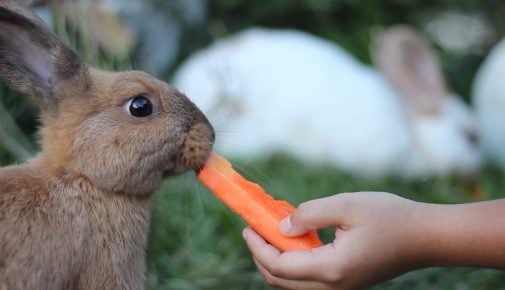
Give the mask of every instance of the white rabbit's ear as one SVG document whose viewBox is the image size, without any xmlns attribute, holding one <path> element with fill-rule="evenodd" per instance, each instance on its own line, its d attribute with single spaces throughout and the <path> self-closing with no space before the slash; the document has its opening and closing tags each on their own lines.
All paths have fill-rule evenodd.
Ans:
<svg viewBox="0 0 505 290">
<path fill-rule="evenodd" d="M 52 33 L 41 19 L 28 9 L 10 0 L 1 0 L 0 5 L 0 76 L 4 78 L 11 87 L 27 95 L 34 97 L 44 110 L 55 108 L 58 100 L 62 95 L 55 92 L 63 86 L 73 86 L 68 82 L 77 78 L 78 73 L 85 71 L 85 66 L 76 54 Z"/>
<path fill-rule="evenodd" d="M 447 95 L 447 90 L 445 81 L 437 58 L 429 41 L 411 28 L 406 26 L 398 25 L 387 29 L 375 31 L 373 37 L 372 56 L 375 63 L 378 68 L 397 90 L 399 93 L 405 97 L 408 104 L 412 106 L 415 112 L 423 114 L 438 114 L 444 99 Z"/>
</svg>

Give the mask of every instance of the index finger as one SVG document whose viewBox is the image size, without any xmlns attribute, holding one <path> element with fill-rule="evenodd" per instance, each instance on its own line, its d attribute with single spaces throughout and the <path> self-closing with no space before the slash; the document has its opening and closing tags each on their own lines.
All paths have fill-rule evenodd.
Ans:
<svg viewBox="0 0 505 290">
<path fill-rule="evenodd" d="M 297 236 L 305 233 L 308 231 L 333 226 L 337 227 L 345 223 L 346 218 L 348 218 L 349 204 L 349 197 L 353 195 L 349 193 L 343 193 L 335 195 L 311 200 L 309 200 L 300 204 L 293 214 L 281 221 L 280 228 L 282 233 L 287 236 Z"/>
</svg>

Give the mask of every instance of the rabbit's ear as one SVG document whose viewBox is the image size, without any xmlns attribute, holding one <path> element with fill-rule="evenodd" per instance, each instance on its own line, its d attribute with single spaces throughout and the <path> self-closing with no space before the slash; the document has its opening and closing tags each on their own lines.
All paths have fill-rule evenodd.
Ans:
<svg viewBox="0 0 505 290">
<path fill-rule="evenodd" d="M 12 88 L 32 97 L 46 110 L 54 109 L 61 95 L 56 93 L 63 85 L 71 86 L 68 82 L 76 78 L 78 73 L 82 72 L 85 68 L 78 56 L 49 30 L 43 21 L 28 9 L 10 0 L 1 0 L 0 5 L 0 74 Z"/>
<path fill-rule="evenodd" d="M 413 108 L 416 112 L 426 114 L 438 114 L 444 99 L 447 95 L 447 90 L 444 78 L 436 56 L 429 41 L 417 33 L 410 27 L 397 25 L 385 30 L 376 31 L 373 37 L 374 41 L 372 49 L 372 56 L 377 67 L 399 92 Z"/>
</svg>

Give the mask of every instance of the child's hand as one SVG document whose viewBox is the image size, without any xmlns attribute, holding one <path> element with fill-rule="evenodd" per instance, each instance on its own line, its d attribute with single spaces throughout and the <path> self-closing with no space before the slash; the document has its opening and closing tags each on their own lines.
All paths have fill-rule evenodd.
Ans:
<svg viewBox="0 0 505 290">
<path fill-rule="evenodd" d="M 332 243 L 309 251 L 295 251 L 282 253 L 268 244 L 251 229 L 244 229 L 244 236 L 260 271 L 270 285 L 288 289 L 357 289 L 395 276 L 412 269 L 416 261 L 418 238 L 422 233 L 422 227 L 415 228 L 417 210 L 422 204 L 411 201 L 389 193 L 373 192 L 362 192 L 360 193 L 347 193 L 310 201 L 301 204 L 293 215 L 280 223 L 281 231 L 289 236 L 299 235 L 309 230 L 327 227 L 336 227 L 335 238 Z"/>
<path fill-rule="evenodd" d="M 300 205 L 294 214 L 281 222 L 280 228 L 287 236 L 296 236 L 310 230 L 326 227 L 336 227 L 335 238 L 332 243 L 307 251 L 295 251 L 282 253 L 268 244 L 251 229 L 244 229 L 244 236 L 259 269 L 269 284 L 288 289 L 359 289 L 415 269 L 430 266 L 466 266 L 505 269 L 505 199 L 465 204 L 442 205 L 414 202 L 389 193 L 371 192 L 359 192 L 342 194 L 306 202 Z"/>
</svg>

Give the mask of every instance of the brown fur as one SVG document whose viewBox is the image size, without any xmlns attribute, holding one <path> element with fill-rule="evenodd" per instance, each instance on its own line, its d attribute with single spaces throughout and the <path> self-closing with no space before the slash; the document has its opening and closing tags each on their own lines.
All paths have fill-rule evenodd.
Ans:
<svg viewBox="0 0 505 290">
<path fill-rule="evenodd" d="M 206 118 L 186 97 L 169 85 L 141 72 L 112 73 L 94 69 L 81 62 L 75 54 L 44 27 L 41 21 L 28 10 L 11 1 L 0 0 L 0 75 L 14 88 L 33 97 L 41 106 L 42 127 L 40 131 L 42 151 L 36 158 L 25 164 L 0 169 L 0 290 L 13 289 L 143 289 L 145 267 L 144 262 L 152 195 L 159 187 L 164 177 L 200 167 L 208 157 L 214 138 L 214 132 Z M 155 114 L 145 118 L 136 118 L 129 115 L 126 105 L 130 99 L 139 94 L 147 95 L 155 107 Z"/>
</svg>

